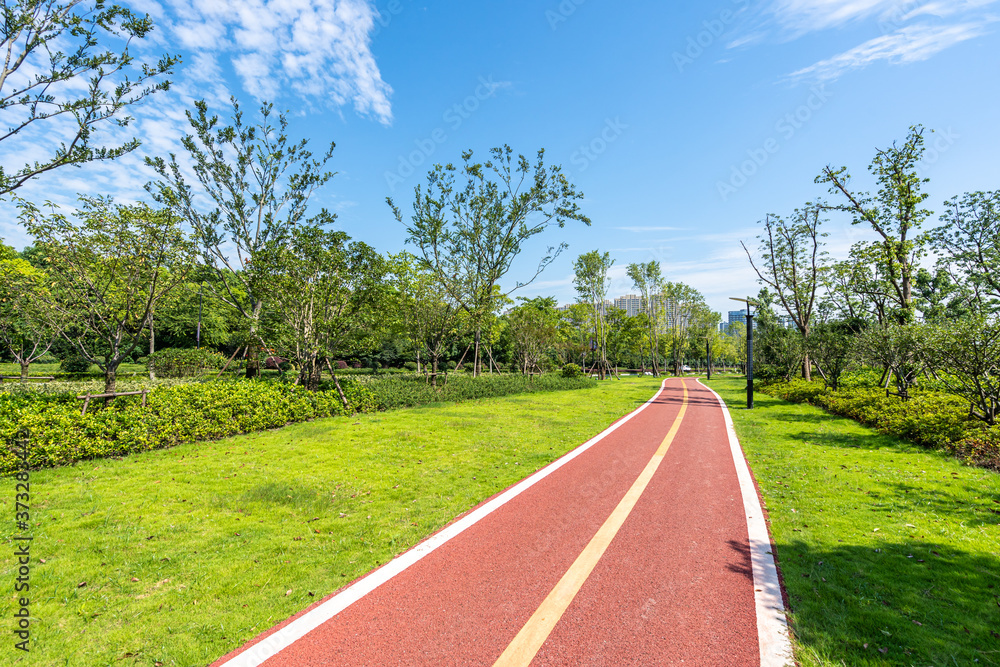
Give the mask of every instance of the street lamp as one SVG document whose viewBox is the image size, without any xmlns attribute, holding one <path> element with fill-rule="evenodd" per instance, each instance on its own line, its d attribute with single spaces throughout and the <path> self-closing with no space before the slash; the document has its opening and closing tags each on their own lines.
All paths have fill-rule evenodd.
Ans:
<svg viewBox="0 0 1000 667">
<path fill-rule="evenodd" d="M 750 305 L 760 305 L 748 297 L 746 299 L 734 298 L 729 299 L 736 301 L 747 303 L 747 316 L 746 320 L 747 336 L 747 409 L 753 409 L 754 405 L 753 386 L 753 315 L 750 310 Z"/>
</svg>

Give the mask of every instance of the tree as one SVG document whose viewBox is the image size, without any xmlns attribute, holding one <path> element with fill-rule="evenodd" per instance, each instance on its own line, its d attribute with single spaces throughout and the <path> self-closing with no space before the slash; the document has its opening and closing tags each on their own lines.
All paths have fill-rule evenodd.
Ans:
<svg viewBox="0 0 1000 667">
<path fill-rule="evenodd" d="M 753 319 L 755 343 L 754 348 L 754 361 L 755 375 L 763 380 L 781 378 L 788 381 L 801 365 L 805 353 L 804 340 L 799 333 L 791 330 L 782 324 L 774 310 L 774 295 L 765 287 L 758 294 L 756 298 L 757 311 Z"/>
<path fill-rule="evenodd" d="M 397 293 L 397 307 L 401 316 L 401 328 L 416 351 L 419 372 L 422 351 L 426 351 L 430 359 L 432 385 L 436 386 L 439 363 L 449 343 L 457 335 L 459 308 L 452 298 L 441 288 L 433 273 L 420 267 L 415 256 L 404 252 L 393 258 L 393 272 Z"/>
<path fill-rule="evenodd" d="M 132 42 L 146 38 L 154 28 L 148 15 L 139 15 L 117 4 L 106 6 L 103 0 L 88 2 L 84 0 L 10 0 L 4 2 L 0 44 L 4 62 L 0 72 L 0 108 L 8 125 L 0 131 L 0 140 L 12 140 L 8 155 L 18 153 L 17 139 L 21 138 L 27 145 L 37 144 L 38 137 L 30 132 L 35 129 L 64 139 L 52 154 L 9 173 L 0 165 L 0 196 L 9 194 L 36 176 L 63 166 L 117 158 L 138 148 L 140 141 L 133 137 L 118 145 L 97 145 L 92 141 L 95 130 L 112 126 L 125 127 L 133 119 L 122 112 L 150 95 L 169 88 L 169 80 L 153 81 L 171 73 L 179 58 L 166 54 L 155 64 L 134 65 L 134 57 L 129 50 Z M 106 48 L 102 43 L 122 42 L 121 50 Z"/>
<path fill-rule="evenodd" d="M 648 331 L 644 317 L 628 315 L 627 311 L 612 307 L 607 314 L 609 361 L 613 361 L 616 369 L 625 362 L 627 368 L 638 367 L 635 362 L 643 358 L 643 343 Z"/>
<path fill-rule="evenodd" d="M 871 254 L 870 249 L 856 243 L 850 251 L 849 259 L 832 264 L 826 273 L 826 299 L 825 310 L 839 313 L 841 318 L 851 319 L 858 318 L 869 319 L 873 317 L 881 324 L 887 320 L 889 309 L 889 294 L 892 288 L 887 281 L 882 279 L 878 272 L 879 266 L 865 260 Z"/>
<path fill-rule="evenodd" d="M 194 164 L 193 169 L 197 180 L 212 206 L 204 211 L 197 192 L 191 187 L 175 155 L 171 153 L 169 161 L 159 158 L 145 159 L 162 179 L 147 186 L 155 201 L 179 212 L 190 225 L 201 248 L 203 262 L 215 270 L 219 287 L 212 295 L 238 312 L 247 326 L 246 343 L 266 347 L 260 337 L 259 328 L 265 292 L 274 292 L 253 273 L 253 267 L 264 267 L 259 255 L 266 248 L 278 247 L 296 225 L 321 226 L 332 224 L 336 217 L 323 209 L 312 217 L 306 217 L 308 201 L 312 193 L 335 175 L 323 170 L 335 147 L 333 143 L 320 159 L 313 159 L 305 138 L 294 144 L 288 142 L 286 116 L 279 114 L 276 128 L 272 123 L 273 105 L 265 102 L 260 108 L 261 122 L 255 125 L 245 124 L 237 99 L 232 97 L 233 123 L 219 128 L 218 116 L 209 116 L 205 100 L 195 102 L 195 113 L 185 112 L 195 135 L 186 135 L 182 142 Z M 258 373 L 255 356 L 247 364 L 247 377 L 254 377 Z"/>
<path fill-rule="evenodd" d="M 926 361 L 930 358 L 922 353 L 925 325 L 914 323 L 900 324 L 893 322 L 888 322 L 883 325 L 866 327 L 855 337 L 856 351 L 863 360 L 886 369 L 883 381 L 888 383 L 890 374 L 896 385 L 896 394 L 904 401 L 909 399 L 909 390 L 914 384 L 918 376 L 927 369 Z"/>
<path fill-rule="evenodd" d="M 410 224 L 403 223 L 403 214 L 390 197 L 386 200 L 396 219 L 407 228 L 407 241 L 417 247 L 426 267 L 433 272 L 444 289 L 471 316 L 475 337 L 474 375 L 480 372 L 482 319 L 496 310 L 496 288 L 528 241 L 552 225 L 562 226 L 574 219 L 590 226 L 590 219 L 581 213 L 577 203 L 583 196 L 568 180 L 559 166 L 544 167 L 544 150 L 539 150 L 534 167 L 522 154 L 515 161 L 511 147 L 505 146 L 490 150 L 491 159 L 484 163 L 473 162 L 473 151 L 464 151 L 462 167 L 436 165 L 428 174 L 426 188 L 417 185 Z M 498 294 L 505 297 L 532 282 L 568 245 L 564 244 L 548 248 L 531 277 Z M 464 187 L 455 184 L 460 178 L 465 181 Z"/>
<path fill-rule="evenodd" d="M 599 378 L 603 380 L 610 369 L 607 357 L 607 340 L 608 336 L 606 323 L 607 307 L 607 292 L 610 286 L 608 271 L 614 263 L 608 252 L 602 254 L 596 250 L 580 255 L 574 264 L 574 286 L 578 293 L 579 302 L 588 304 L 596 349 Z"/>
<path fill-rule="evenodd" d="M 359 242 L 350 243 L 346 233 L 329 231 L 315 225 L 296 226 L 282 240 L 273 240 L 256 258 L 263 265 L 250 268 L 271 291 L 267 293 L 270 315 L 277 324 L 271 334 L 281 350 L 296 360 L 299 370 L 299 381 L 311 391 L 318 389 L 323 360 L 342 351 L 342 346 L 349 341 L 371 349 L 378 340 L 377 330 L 384 285 L 385 263 L 371 247 Z"/>
<path fill-rule="evenodd" d="M 854 343 L 853 338 L 863 326 L 863 320 L 838 320 L 836 321 L 818 323 L 814 328 L 807 344 L 810 355 L 824 381 L 824 386 L 837 390 L 842 375 L 850 366 L 854 359 Z"/>
<path fill-rule="evenodd" d="M 628 265 L 627 274 L 633 281 L 635 288 L 639 290 L 641 295 L 641 311 L 647 314 L 645 321 L 654 376 L 660 376 L 656 357 L 659 344 L 660 299 L 652 298 L 663 290 L 663 280 L 660 264 L 654 260 L 647 263 L 633 263 Z"/>
<path fill-rule="evenodd" d="M 590 310 L 587 304 L 581 303 L 574 303 L 561 311 L 558 324 L 559 334 L 559 344 L 563 363 L 580 363 L 581 369 L 585 367 L 585 356 L 590 350 L 590 329 L 591 323 Z"/>
<path fill-rule="evenodd" d="M 704 297 L 695 289 L 681 282 L 665 282 L 659 294 L 653 297 L 660 300 L 663 317 L 663 324 L 667 335 L 666 342 L 669 346 L 669 350 L 675 376 L 681 374 L 682 356 L 686 346 L 688 332 L 693 323 L 696 310 L 703 307 L 708 310 L 704 302 Z"/>
<path fill-rule="evenodd" d="M 959 318 L 967 314 L 971 304 L 975 304 L 976 300 L 971 298 L 964 285 L 956 284 L 947 270 L 939 266 L 933 273 L 922 266 L 917 272 L 914 279 L 914 305 L 922 314 L 924 321 L 930 321 Z"/>
<path fill-rule="evenodd" d="M 939 264 L 947 269 L 955 282 L 965 285 L 973 297 L 972 302 L 980 312 L 994 311 L 1000 301 L 1000 190 L 990 192 L 976 192 L 945 202 L 946 210 L 941 219 L 945 224 L 931 231 L 930 236 L 938 251 L 943 251 Z"/>
<path fill-rule="evenodd" d="M 745 244 L 741 243 L 760 281 L 773 290 L 780 304 L 793 320 L 806 344 L 809 336 L 819 289 L 822 285 L 823 262 L 826 254 L 822 249 L 824 233 L 819 231 L 821 205 L 807 204 L 804 209 L 796 209 L 790 221 L 774 215 L 767 215 L 764 220 L 764 233 L 759 237 L 761 258 L 758 266 Z M 811 380 L 809 355 L 805 352 L 802 364 L 802 376 L 807 381 Z"/>
<path fill-rule="evenodd" d="M 925 328 L 924 335 L 921 340 L 923 353 L 931 366 L 942 370 L 934 375 L 945 391 L 970 401 L 970 416 L 994 426 L 1000 416 L 1000 320 L 980 316 L 974 316 L 960 320 L 943 321 Z"/>
<path fill-rule="evenodd" d="M 868 245 L 883 268 L 883 274 L 890 284 L 898 321 L 907 322 L 913 319 L 912 287 L 916 263 L 923 251 L 923 238 L 916 235 L 922 223 L 932 212 L 921 207 L 928 195 L 920 191 L 921 185 L 930 179 L 920 179 L 916 168 L 924 153 L 923 126 L 911 126 L 908 137 L 900 147 L 895 143 L 888 149 L 878 150 L 869 168 L 880 186 L 878 194 L 874 197 L 867 193 L 855 193 L 850 186 L 851 178 L 846 166 L 836 169 L 828 165 L 816 179 L 816 183 L 828 183 L 832 194 L 844 200 L 843 204 L 831 207 L 849 213 L 853 216 L 852 224 L 867 224 L 881 239 Z"/>
<path fill-rule="evenodd" d="M 538 297 L 531 299 L 521 297 L 521 304 L 509 310 L 506 316 L 513 345 L 515 358 L 523 374 L 543 372 L 542 361 L 550 349 L 554 346 L 558 333 L 558 314 L 555 297 Z"/>
<path fill-rule="evenodd" d="M 0 341 L 19 365 L 22 382 L 26 381 L 30 364 L 48 352 L 61 334 L 61 319 L 52 307 L 45 273 L 20 257 L 12 249 L 0 243 Z"/>
<path fill-rule="evenodd" d="M 69 325 L 61 334 L 89 361 L 105 372 L 105 393 L 115 392 L 117 369 L 145 338 L 150 316 L 159 301 L 184 280 L 193 263 L 196 249 L 180 228 L 180 220 L 168 210 L 153 210 L 144 204 L 115 205 L 112 199 L 82 197 L 83 208 L 75 214 L 80 223 L 74 223 L 57 211 L 45 217 L 33 204 L 20 201 L 21 221 L 48 257 L 48 275 L 52 285 L 50 305 Z"/>
</svg>

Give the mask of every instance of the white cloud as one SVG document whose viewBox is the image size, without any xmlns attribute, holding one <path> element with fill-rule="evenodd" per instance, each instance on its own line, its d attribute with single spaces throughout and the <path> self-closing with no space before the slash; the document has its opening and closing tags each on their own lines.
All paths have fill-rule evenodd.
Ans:
<svg viewBox="0 0 1000 667">
<path fill-rule="evenodd" d="M 864 68 L 877 61 L 886 61 L 892 64 L 904 64 L 925 60 L 954 45 L 985 34 L 984 26 L 974 23 L 936 26 L 922 25 L 907 26 L 889 35 L 877 37 L 847 51 L 792 73 L 789 77 L 793 79 L 807 79 L 830 81 L 849 71 Z"/>
<path fill-rule="evenodd" d="M 866 23 L 876 28 L 881 35 L 840 53 L 793 72 L 789 79 L 833 80 L 849 71 L 863 68 L 874 63 L 906 64 L 925 60 L 957 44 L 986 34 L 988 26 L 998 19 L 986 10 L 999 0 L 767 0 L 728 45 L 729 49 L 748 48 L 769 41 L 788 42 L 812 33 Z"/>
<path fill-rule="evenodd" d="M 228 58 L 244 89 L 259 100 L 273 100 L 287 90 L 312 104 L 335 108 L 350 105 L 361 115 L 374 117 L 385 125 L 392 121 L 391 88 L 383 79 L 371 50 L 371 36 L 374 30 L 376 10 L 368 0 L 215 0 L 208 2 L 193 0 L 166 0 L 162 24 L 180 47 L 194 52 L 194 67 L 187 67 L 195 78 L 202 75 L 199 65 L 213 60 L 218 73 L 218 59 Z"/>
</svg>

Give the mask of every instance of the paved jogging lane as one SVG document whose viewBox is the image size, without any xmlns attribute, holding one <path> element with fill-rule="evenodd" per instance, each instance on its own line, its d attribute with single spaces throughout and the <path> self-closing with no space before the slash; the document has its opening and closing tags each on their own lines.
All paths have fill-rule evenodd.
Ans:
<svg viewBox="0 0 1000 667">
<path fill-rule="evenodd" d="M 213 664 L 228 667 L 303 667 L 345 665 L 623 666 L 630 665 L 780 666 L 793 664 L 777 578 L 758 498 L 728 418 L 716 394 L 693 379 L 669 379 L 650 401 L 577 449 L 477 508 L 408 552 Z"/>
</svg>

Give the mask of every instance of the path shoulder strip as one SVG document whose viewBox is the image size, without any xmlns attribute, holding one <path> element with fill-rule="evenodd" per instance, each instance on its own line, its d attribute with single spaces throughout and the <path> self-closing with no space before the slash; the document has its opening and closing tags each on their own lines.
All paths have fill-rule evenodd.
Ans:
<svg viewBox="0 0 1000 667">
<path fill-rule="evenodd" d="M 602 432 L 437 533 L 339 593 L 320 603 L 291 622 L 230 658 L 213 663 L 219 667 L 257 667 L 316 628 L 328 621 L 346 608 L 417 562 L 588 450 L 647 408 L 663 393 L 665 386 L 662 382 L 660 389 L 647 401 L 635 410 L 621 418 Z"/>
<path fill-rule="evenodd" d="M 721 396 L 708 386 L 700 383 L 714 394 L 723 411 L 730 445 L 741 489 L 746 516 L 751 555 L 761 667 L 790 667 L 795 665 L 777 570 L 772 553 L 772 545 L 759 498 L 740 444 L 736 435 L 730 413 Z"/>
</svg>

